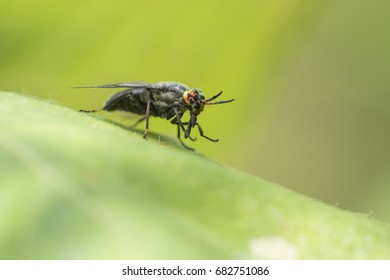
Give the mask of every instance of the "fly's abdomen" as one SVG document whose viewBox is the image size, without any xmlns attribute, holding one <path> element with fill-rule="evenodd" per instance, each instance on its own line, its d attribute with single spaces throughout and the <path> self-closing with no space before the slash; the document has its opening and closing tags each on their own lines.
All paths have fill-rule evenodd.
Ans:
<svg viewBox="0 0 390 280">
<path fill-rule="evenodd" d="M 114 95 L 108 100 L 102 110 L 111 111 L 116 111 L 118 110 L 130 112 L 136 114 L 142 115 L 146 113 L 147 102 L 150 97 L 150 92 L 147 90 L 132 89 L 121 92 Z"/>
</svg>

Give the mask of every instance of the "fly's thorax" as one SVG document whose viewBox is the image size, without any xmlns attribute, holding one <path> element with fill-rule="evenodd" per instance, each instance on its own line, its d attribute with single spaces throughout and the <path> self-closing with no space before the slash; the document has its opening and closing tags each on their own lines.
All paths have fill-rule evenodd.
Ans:
<svg viewBox="0 0 390 280">
<path fill-rule="evenodd" d="M 200 114 L 203 111 L 204 107 L 204 102 L 205 98 L 201 90 L 199 89 L 189 89 L 184 92 L 182 97 L 186 105 L 186 106 L 190 111 L 192 114 L 196 115 Z"/>
</svg>

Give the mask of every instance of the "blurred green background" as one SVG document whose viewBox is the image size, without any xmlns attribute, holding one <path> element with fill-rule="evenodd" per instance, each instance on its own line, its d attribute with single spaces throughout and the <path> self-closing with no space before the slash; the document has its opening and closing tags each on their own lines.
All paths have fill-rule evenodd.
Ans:
<svg viewBox="0 0 390 280">
<path fill-rule="evenodd" d="M 101 84 L 141 80 L 150 82 L 177 81 L 202 89 L 207 98 L 223 89 L 223 99 L 236 98 L 234 103 L 207 108 L 198 118 L 206 134 L 221 139 L 217 144 L 202 139 L 190 144 L 206 155 L 226 164 L 275 182 L 313 197 L 345 209 L 371 214 L 376 218 L 390 222 L 390 212 L 387 200 L 390 196 L 390 85 L 388 75 L 390 71 L 390 2 L 375 0 L 368 2 L 359 0 L 323 1 L 302 0 L 244 1 L 72 1 L 3 1 L 0 5 L 0 90 L 16 92 L 48 99 L 75 109 L 97 109 L 115 90 L 73 90 L 70 86 Z M 176 136 L 176 128 L 164 120 L 151 119 L 151 131 Z M 136 119 L 122 118 L 123 123 L 133 123 Z"/>
</svg>

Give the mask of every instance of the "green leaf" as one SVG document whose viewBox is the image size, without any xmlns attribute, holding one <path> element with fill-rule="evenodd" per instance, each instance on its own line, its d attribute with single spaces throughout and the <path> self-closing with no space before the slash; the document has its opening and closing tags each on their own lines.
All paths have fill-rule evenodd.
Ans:
<svg viewBox="0 0 390 280">
<path fill-rule="evenodd" d="M 390 233 L 388 225 L 359 214 L 344 211 L 313 200 L 271 183 L 230 168 L 194 153 L 177 148 L 177 140 L 166 138 L 145 141 L 137 132 L 119 127 L 96 118 L 57 105 L 10 93 L 0 93 L 0 259 L 244 259 L 261 258 L 342 259 L 367 259 L 390 258 Z M 168 143 L 162 139 L 170 139 Z"/>
</svg>

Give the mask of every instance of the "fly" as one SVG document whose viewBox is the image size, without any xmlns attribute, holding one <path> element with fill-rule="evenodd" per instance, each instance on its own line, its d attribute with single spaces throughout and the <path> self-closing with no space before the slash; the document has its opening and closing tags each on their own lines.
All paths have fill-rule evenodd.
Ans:
<svg viewBox="0 0 390 280">
<path fill-rule="evenodd" d="M 189 150 L 193 150 L 193 148 L 187 146 L 181 139 L 181 131 L 184 132 L 184 137 L 193 141 L 197 140 L 191 137 L 191 129 L 197 126 L 200 135 L 210 141 L 218 143 L 219 139 L 214 139 L 206 136 L 198 122 L 197 117 L 204 109 L 204 105 L 214 105 L 232 102 L 234 99 L 212 102 L 222 94 L 222 91 L 210 98 L 206 99 L 200 89 L 194 88 L 190 88 L 183 84 L 175 82 L 161 82 L 153 84 L 142 82 L 131 82 L 127 83 L 121 83 L 105 85 L 91 86 L 83 86 L 77 88 L 125 88 L 125 90 L 117 93 L 110 97 L 102 108 L 94 110 L 81 110 L 79 111 L 89 113 L 101 111 L 114 111 L 121 110 L 144 116 L 133 125 L 136 125 L 145 120 L 145 129 L 143 137 L 146 139 L 149 128 L 149 117 L 154 116 L 169 120 L 173 124 L 177 125 L 177 136 L 182 145 Z M 182 122 L 181 118 L 188 109 L 190 114 L 190 118 L 188 122 Z"/>
</svg>

